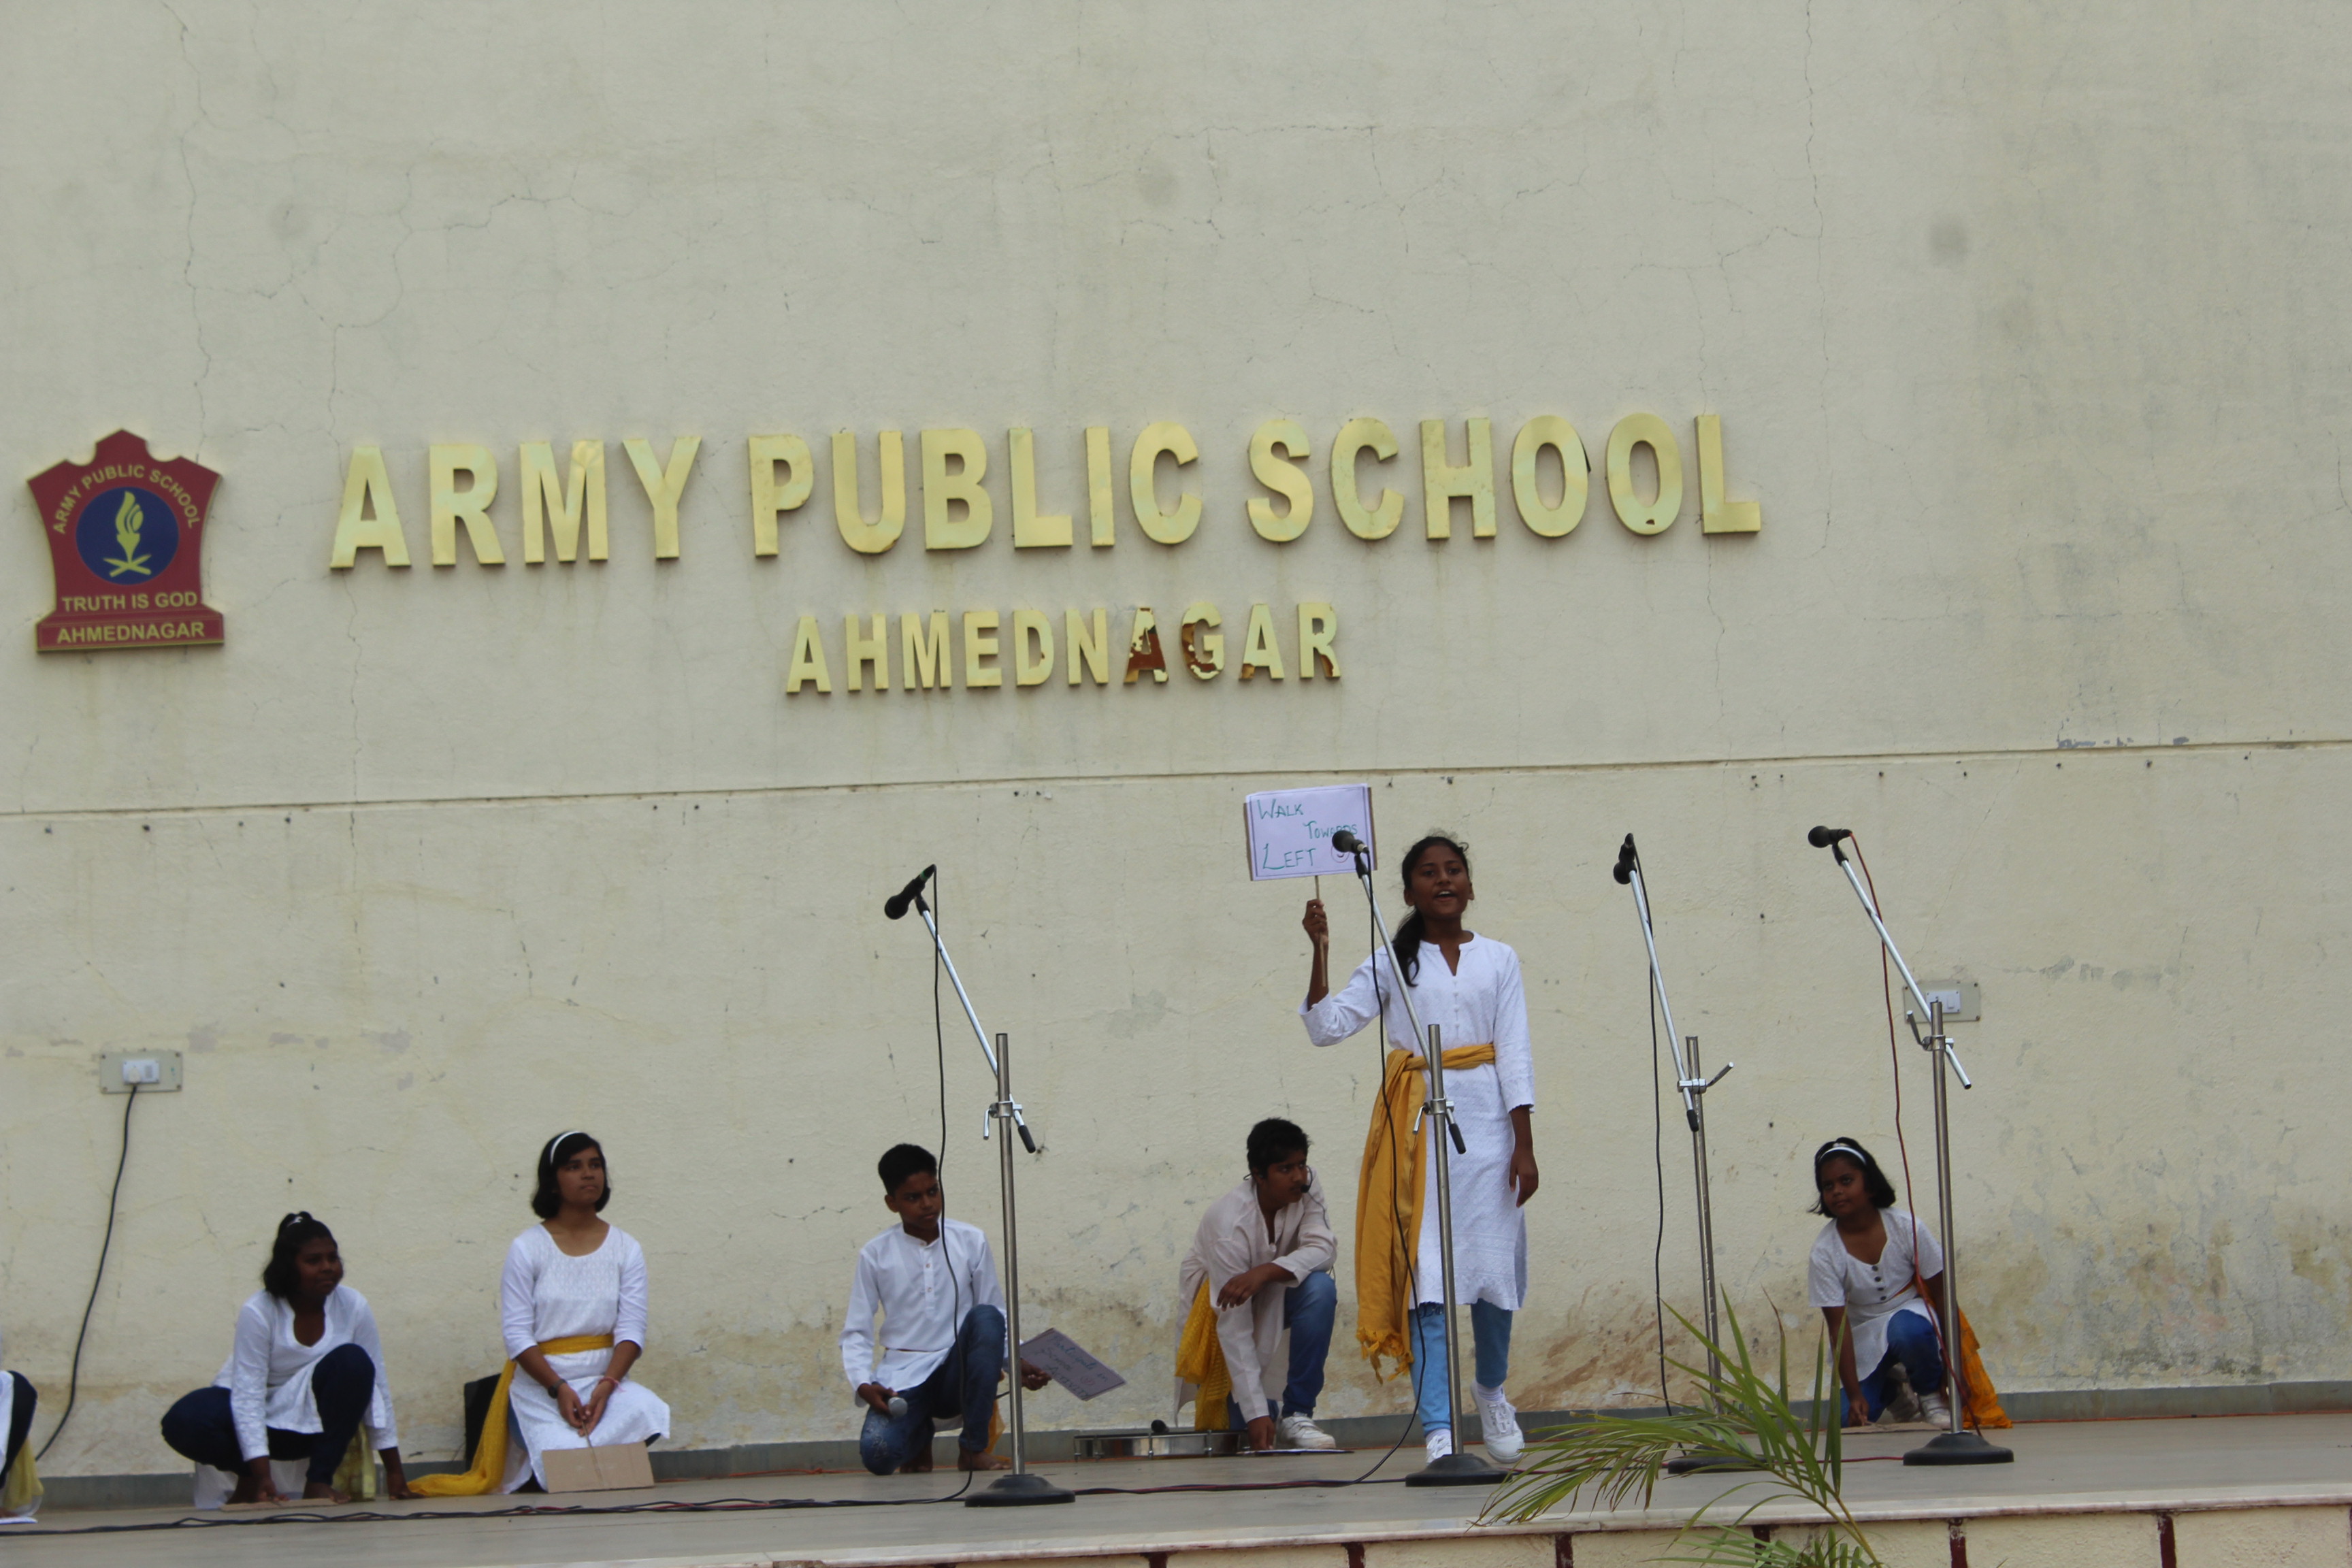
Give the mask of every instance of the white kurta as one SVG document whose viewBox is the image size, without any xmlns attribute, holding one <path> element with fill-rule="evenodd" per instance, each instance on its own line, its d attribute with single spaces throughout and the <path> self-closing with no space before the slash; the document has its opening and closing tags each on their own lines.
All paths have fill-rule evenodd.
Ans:
<svg viewBox="0 0 2352 1568">
<path fill-rule="evenodd" d="M 293 1305 L 265 1290 L 249 1297 L 239 1311 L 231 1353 L 215 1378 L 215 1386 L 228 1388 L 242 1455 L 247 1462 L 268 1454 L 268 1428 L 314 1435 L 323 1430 L 310 1383 L 318 1361 L 343 1344 L 357 1344 L 373 1364 L 376 1378 L 362 1424 L 373 1436 L 369 1447 L 375 1451 L 398 1446 L 387 1374 L 376 1322 L 364 1298 L 347 1286 L 337 1286 L 324 1301 L 324 1330 L 316 1344 L 305 1345 L 295 1339 Z"/>
<path fill-rule="evenodd" d="M 1809 1261 L 1809 1296 L 1815 1308 L 1845 1307 L 1849 1335 L 1854 1347 L 1857 1375 L 1867 1378 L 1875 1372 L 1886 1354 L 1889 1321 L 1898 1312 L 1910 1311 L 1932 1324 L 1935 1319 L 1916 1289 L 1918 1279 L 1940 1276 L 1945 1263 L 1938 1240 L 1924 1223 L 1917 1224 L 1916 1263 L 1913 1247 L 1914 1219 L 1906 1210 L 1893 1206 L 1880 1212 L 1887 1239 L 1876 1264 L 1864 1263 L 1846 1249 L 1834 1221 L 1825 1225 L 1812 1247 Z"/>
<path fill-rule="evenodd" d="M 509 1359 L 548 1340 L 609 1333 L 615 1341 L 646 1345 L 647 1302 L 646 1273 L 641 1247 L 628 1234 L 611 1226 L 597 1251 L 578 1258 L 564 1254 L 543 1226 L 533 1226 L 510 1245 L 501 1280 L 501 1326 Z M 509 1405 L 519 1440 L 510 1444 L 501 1491 L 516 1491 L 527 1476 L 546 1484 L 541 1458 L 545 1449 L 610 1446 L 667 1436 L 670 1423 L 669 1407 L 644 1385 L 625 1379 L 611 1393 L 602 1422 L 585 1438 L 565 1423 L 552 1394 L 518 1368 L 509 1388 Z M 612 1362 L 611 1349 L 548 1356 L 549 1365 L 586 1404 Z"/>
<path fill-rule="evenodd" d="M 952 1352 L 965 1316 L 979 1304 L 1004 1310 L 1007 1302 L 994 1271 L 990 1244 L 977 1226 L 943 1217 L 940 1240 L 924 1244 L 896 1224 L 860 1248 L 840 1345 L 845 1374 L 853 1389 L 870 1382 L 903 1393 L 920 1387 Z M 881 1316 L 881 1352 L 877 1365 L 875 1325 L 877 1313 Z"/>
<path fill-rule="evenodd" d="M 1456 1294 L 1462 1305 L 1480 1300 L 1514 1311 L 1524 1302 L 1528 1267 L 1525 1221 L 1507 1175 L 1514 1138 L 1509 1111 L 1534 1103 L 1531 1048 L 1519 963 L 1510 946 L 1475 934 L 1461 947 L 1459 973 L 1451 972 L 1435 943 L 1423 944 L 1412 999 L 1423 1026 L 1437 1025 L 1446 1048 L 1491 1042 L 1496 1050 L 1495 1064 L 1445 1072 L 1445 1083 L 1467 1151 L 1454 1153 L 1451 1168 Z M 1344 986 L 1300 1012 L 1313 1045 L 1333 1046 L 1362 1030 L 1376 1016 L 1375 961 L 1391 1045 L 1423 1055 L 1383 951 L 1361 963 Z M 1416 1252 L 1416 1300 L 1427 1304 L 1444 1300 L 1433 1157 L 1424 1160 L 1423 1195 Z"/>
<path fill-rule="evenodd" d="M 1301 1199 L 1276 1212 L 1270 1230 L 1253 1182 L 1246 1179 L 1208 1206 L 1180 1268 L 1178 1313 L 1188 1317 L 1204 1282 L 1213 1297 L 1233 1277 L 1269 1263 L 1278 1264 L 1296 1282 L 1335 1265 L 1338 1248 L 1318 1183 Z M 1245 1415 L 1255 1414 L 1255 1406 L 1239 1398 L 1238 1390 L 1266 1392 L 1267 1373 L 1280 1342 L 1290 1285 L 1278 1281 L 1265 1286 L 1239 1308 L 1217 1309 L 1216 1330 L 1230 1378 Z"/>
</svg>

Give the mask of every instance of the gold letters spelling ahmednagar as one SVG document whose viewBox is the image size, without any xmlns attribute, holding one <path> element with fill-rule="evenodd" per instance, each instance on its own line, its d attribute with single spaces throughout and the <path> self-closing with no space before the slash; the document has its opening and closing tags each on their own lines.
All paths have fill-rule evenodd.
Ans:
<svg viewBox="0 0 2352 1568">
<path fill-rule="evenodd" d="M 120 429 L 100 441 L 89 463 L 61 462 L 27 481 L 51 553 L 56 606 L 36 627 L 36 647 L 42 652 L 219 645 L 224 639 L 224 616 L 202 603 L 201 558 L 205 510 L 221 476 L 189 458 L 157 461 L 142 437 Z"/>
</svg>

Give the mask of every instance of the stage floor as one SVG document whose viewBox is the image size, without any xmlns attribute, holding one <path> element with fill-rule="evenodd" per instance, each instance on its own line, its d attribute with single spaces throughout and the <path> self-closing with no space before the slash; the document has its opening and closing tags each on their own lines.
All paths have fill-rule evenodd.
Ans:
<svg viewBox="0 0 2352 1568">
<path fill-rule="evenodd" d="M 589 1495 L 589 1506 L 792 1499 L 902 1505 L 728 1511 L 260 1523 L 250 1516 L 82 1510 L 52 1512 L 38 1527 L 0 1530 L 10 1562 L 56 1566 L 357 1563 L 364 1568 L 521 1568 L 525 1565 L 625 1563 L 673 1568 L 818 1563 L 872 1568 L 1060 1557 L 1129 1557 L 1204 1549 L 1269 1550 L 1268 1567 L 1329 1558 L 1333 1568 L 1349 1568 L 1341 1547 L 1368 1546 L 1359 1562 L 1425 1563 L 1476 1546 L 1460 1561 L 1599 1563 L 1625 1556 L 1636 1538 L 1609 1533 L 1675 1524 L 1701 1501 L 1738 1483 L 1727 1477 L 1667 1479 L 1651 1513 L 1562 1510 L 1532 1524 L 1463 1538 L 1486 1493 L 1396 1484 L 1421 1462 L 1417 1447 L 1389 1460 L 1367 1485 L 1328 1489 L 1128 1492 L 1081 1497 L 1074 1505 L 1015 1510 L 910 1505 L 954 1490 L 958 1475 L 877 1479 L 859 1474 L 798 1474 L 665 1484 L 648 1491 Z M 1867 1434 L 1851 1441 L 1846 1498 L 1865 1521 L 1975 1521 L 2010 1530 L 2035 1520 L 2081 1530 L 2088 1514 L 2117 1518 L 2120 1557 L 2074 1552 L 2076 1562 L 2135 1560 L 2138 1529 L 2153 1551 L 2159 1513 L 2291 1508 L 2309 1525 L 2333 1508 L 2333 1563 L 2352 1560 L 2352 1415 L 2030 1424 L 2000 1437 L 2018 1454 L 2014 1465 L 1954 1469 L 1910 1468 L 1895 1460 L 1916 1434 Z M 1138 1489 L 1346 1479 L 1364 1473 L 1377 1453 L 1334 1456 L 1116 1461 L 1048 1466 L 1042 1472 L 1072 1488 Z M 491 1499 L 373 1505 L 386 1514 L 483 1515 L 524 1500 Z M 238 1521 L 173 1529 L 92 1532 L 189 1517 Z M 2176 1554 L 2182 1568 L 2205 1557 L 2190 1541 Z M 1551 1539 L 1565 1535 L 1575 1544 L 1555 1555 Z"/>
</svg>

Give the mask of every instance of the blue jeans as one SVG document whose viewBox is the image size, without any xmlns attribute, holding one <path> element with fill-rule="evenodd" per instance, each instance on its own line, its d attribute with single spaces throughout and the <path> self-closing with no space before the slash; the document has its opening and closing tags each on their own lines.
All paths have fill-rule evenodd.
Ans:
<svg viewBox="0 0 2352 1568">
<path fill-rule="evenodd" d="M 1336 1318 L 1337 1287 L 1328 1271 L 1314 1271 L 1297 1285 L 1287 1288 L 1284 1307 L 1284 1325 L 1290 1334 L 1286 1384 L 1278 1407 L 1268 1400 L 1265 1414 L 1271 1416 L 1312 1415 L 1325 1380 L 1325 1367 Z M 1249 1415 L 1236 1400 L 1228 1399 L 1229 1426 L 1244 1427 Z"/>
<path fill-rule="evenodd" d="M 372 1397 L 376 1372 L 365 1351 L 348 1342 L 328 1352 L 312 1367 L 311 1388 L 322 1430 L 315 1435 L 269 1428 L 267 1434 L 271 1458 L 310 1458 L 308 1479 L 313 1483 L 329 1483 L 344 1458 Z M 177 1401 L 162 1419 L 162 1435 L 168 1446 L 184 1458 L 240 1476 L 247 1466 L 236 1430 L 229 1389 L 215 1386 L 195 1390 Z"/>
<path fill-rule="evenodd" d="M 928 1455 L 939 1415 L 961 1415 L 961 1447 L 969 1454 L 987 1451 L 990 1426 L 1007 1352 L 1004 1315 L 995 1307 L 980 1304 L 967 1313 L 951 1351 L 919 1388 L 896 1391 L 907 1401 L 907 1415 L 893 1417 L 868 1407 L 859 1441 L 860 1459 L 874 1475 L 892 1475 L 919 1455 Z"/>
<path fill-rule="evenodd" d="M 1905 1368 L 1913 1394 L 1923 1397 L 1943 1393 L 1947 1376 L 1935 1326 L 1911 1310 L 1897 1311 L 1887 1321 L 1887 1351 L 1876 1368 L 1860 1380 L 1871 1417 L 1874 1420 L 1885 1410 L 1892 1382 L 1891 1371 L 1898 1363 Z"/>
<path fill-rule="evenodd" d="M 1418 1409 L 1424 1433 L 1447 1425 L 1448 1383 L 1447 1339 L 1443 1305 L 1426 1302 L 1414 1308 L 1412 1322 Z M 1500 1389 L 1507 1376 L 1513 1313 L 1482 1300 L 1471 1304 L 1476 1382 L 1488 1389 Z"/>
</svg>

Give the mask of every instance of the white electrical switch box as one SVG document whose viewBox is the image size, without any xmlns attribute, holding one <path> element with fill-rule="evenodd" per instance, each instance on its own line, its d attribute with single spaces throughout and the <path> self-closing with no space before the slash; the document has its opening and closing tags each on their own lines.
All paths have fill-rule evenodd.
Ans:
<svg viewBox="0 0 2352 1568">
<path fill-rule="evenodd" d="M 110 1094 L 128 1094 L 135 1085 L 142 1094 L 177 1091 L 183 1087 L 183 1054 L 177 1050 L 109 1051 L 101 1055 L 100 1071 L 101 1091 Z"/>
<path fill-rule="evenodd" d="M 1941 1002 L 1946 1023 L 1979 1021 L 1980 1012 L 1979 988 L 1977 983 L 1948 980 L 1922 980 L 1920 987 L 1929 1004 Z"/>
</svg>

